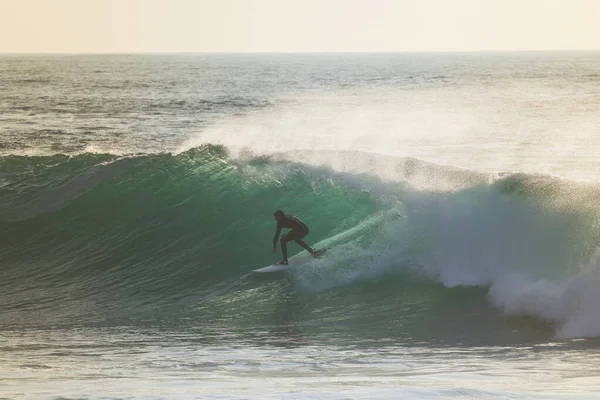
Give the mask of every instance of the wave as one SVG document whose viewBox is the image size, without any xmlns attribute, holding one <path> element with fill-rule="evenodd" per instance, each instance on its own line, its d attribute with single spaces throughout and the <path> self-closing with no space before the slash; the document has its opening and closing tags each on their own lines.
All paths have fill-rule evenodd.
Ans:
<svg viewBox="0 0 600 400">
<path fill-rule="evenodd" d="M 319 162 L 335 152 L 320 151 L 300 163 L 291 152 L 268 156 L 241 154 L 234 158 L 224 146 L 206 145 L 177 154 L 168 153 L 128 155 L 96 154 L 0 157 L 0 219 L 2 272 L 0 318 L 4 326 L 101 321 L 179 315 L 211 321 L 247 312 L 247 318 L 257 317 L 256 307 L 268 310 L 281 304 L 281 285 L 253 281 L 250 270 L 276 261 L 270 250 L 274 231 L 273 210 L 283 209 L 300 217 L 310 226 L 309 243 L 332 248 L 325 258 L 314 260 L 289 274 L 290 290 L 301 295 L 317 296 L 316 303 L 333 301 L 330 293 L 356 297 L 352 308 L 341 304 L 325 318 L 354 320 L 368 316 L 387 323 L 395 315 L 401 320 L 447 313 L 449 305 L 464 315 L 488 303 L 507 315 L 533 316 L 554 326 L 558 337 L 600 336 L 600 314 L 595 310 L 599 264 L 596 250 L 600 242 L 599 188 L 545 176 L 522 174 L 491 176 L 419 161 L 346 152 L 339 160 L 349 160 L 342 166 Z M 492 312 L 483 310 L 478 322 L 488 321 Z M 454 299 L 444 304 L 433 301 L 441 296 Z"/>
</svg>

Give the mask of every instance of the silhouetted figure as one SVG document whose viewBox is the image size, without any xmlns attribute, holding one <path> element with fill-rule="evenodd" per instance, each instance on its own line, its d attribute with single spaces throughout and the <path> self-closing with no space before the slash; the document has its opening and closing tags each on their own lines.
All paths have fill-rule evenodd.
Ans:
<svg viewBox="0 0 600 400">
<path fill-rule="evenodd" d="M 288 264 L 287 249 L 287 242 L 292 241 L 296 242 L 314 256 L 316 256 L 315 251 L 302 240 L 309 232 L 307 225 L 295 216 L 285 215 L 283 211 L 277 210 L 274 214 L 277 224 L 276 232 L 273 241 L 273 253 L 276 253 L 276 244 L 282 228 L 291 229 L 291 231 L 281 237 L 281 247 L 283 255 L 283 259 L 278 263 L 286 265 Z"/>
</svg>

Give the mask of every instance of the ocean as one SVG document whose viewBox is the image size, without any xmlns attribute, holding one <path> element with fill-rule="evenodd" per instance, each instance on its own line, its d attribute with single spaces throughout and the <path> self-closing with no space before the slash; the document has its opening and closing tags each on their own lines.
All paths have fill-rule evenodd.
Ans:
<svg viewBox="0 0 600 400">
<path fill-rule="evenodd" d="M 600 52 L 525 52 L 521 53 L 33 55 L 0 55 L 0 399 L 275 399 L 598 398 L 600 386 Z M 282 273 L 264 275 L 251 272 L 282 259 L 271 251 L 277 208 L 300 218 L 311 228 L 306 243 L 329 252 Z M 290 243 L 290 255 L 302 249 Z"/>
</svg>

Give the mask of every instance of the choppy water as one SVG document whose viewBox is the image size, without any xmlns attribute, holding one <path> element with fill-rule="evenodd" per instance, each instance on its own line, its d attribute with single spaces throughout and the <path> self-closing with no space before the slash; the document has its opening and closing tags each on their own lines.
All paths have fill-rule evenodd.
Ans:
<svg viewBox="0 0 600 400">
<path fill-rule="evenodd" d="M 0 271 L 0 398 L 256 398 L 593 397 L 597 392 L 600 262 L 596 255 L 600 242 L 598 107 L 600 103 L 600 55 L 593 53 L 509 54 L 48 56 L 1 56 L 0 61 Z M 330 249 L 326 256 L 272 277 L 257 276 L 250 271 L 280 259 L 270 253 L 274 230 L 273 211 L 280 208 L 300 217 L 310 226 L 309 244 Z"/>
</svg>

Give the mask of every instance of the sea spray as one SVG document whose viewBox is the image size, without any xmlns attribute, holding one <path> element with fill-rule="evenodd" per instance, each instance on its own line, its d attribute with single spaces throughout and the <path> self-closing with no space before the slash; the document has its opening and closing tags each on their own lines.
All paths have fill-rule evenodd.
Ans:
<svg viewBox="0 0 600 400">
<path fill-rule="evenodd" d="M 600 312 L 598 308 L 600 297 L 598 290 L 600 283 L 600 249 L 598 249 L 587 266 L 583 267 L 580 272 L 569 278 L 559 282 L 542 279 L 536 280 L 520 274 L 513 274 L 493 283 L 490 289 L 489 296 L 492 303 L 509 315 L 524 315 L 537 317 L 557 325 L 557 336 L 562 339 L 600 336 Z"/>
</svg>

